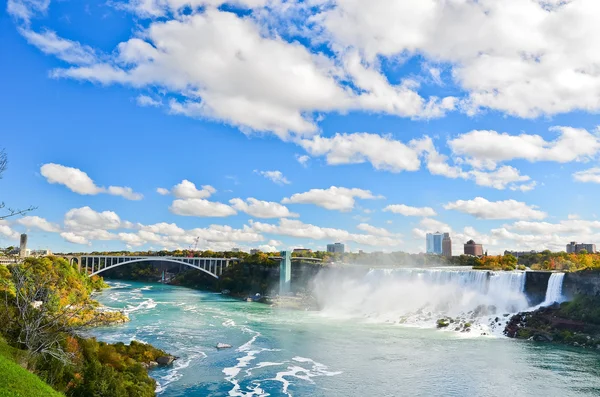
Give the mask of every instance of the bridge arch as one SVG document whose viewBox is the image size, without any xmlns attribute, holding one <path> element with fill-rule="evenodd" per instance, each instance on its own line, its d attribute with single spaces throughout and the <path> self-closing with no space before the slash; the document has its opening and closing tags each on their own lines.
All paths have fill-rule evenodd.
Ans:
<svg viewBox="0 0 600 397">
<path fill-rule="evenodd" d="M 166 257 L 145 257 L 137 259 L 127 260 L 107 266 L 89 274 L 91 276 L 100 274 L 107 270 L 134 263 L 145 262 L 168 262 L 172 263 L 181 264 L 201 271 L 219 280 L 219 276 L 199 266 L 197 266 L 191 263 Z"/>
</svg>

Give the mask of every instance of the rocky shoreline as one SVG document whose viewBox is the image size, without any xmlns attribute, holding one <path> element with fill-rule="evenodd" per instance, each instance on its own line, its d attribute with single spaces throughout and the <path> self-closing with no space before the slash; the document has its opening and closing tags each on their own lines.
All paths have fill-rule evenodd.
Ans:
<svg viewBox="0 0 600 397">
<path fill-rule="evenodd" d="M 504 334 L 511 338 L 544 342 L 558 343 L 572 346 L 589 348 L 600 349 L 600 306 L 600 297 L 578 297 L 573 301 L 540 308 L 534 311 L 519 313 L 513 316 L 505 327 Z"/>
</svg>

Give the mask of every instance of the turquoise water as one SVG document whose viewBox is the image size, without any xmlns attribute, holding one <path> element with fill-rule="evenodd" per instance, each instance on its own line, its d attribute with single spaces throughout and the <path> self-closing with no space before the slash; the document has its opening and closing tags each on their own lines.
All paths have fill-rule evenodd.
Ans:
<svg viewBox="0 0 600 397">
<path fill-rule="evenodd" d="M 100 340 L 112 342 L 137 340 L 150 343 L 179 357 L 172 368 L 160 368 L 150 372 L 160 385 L 157 392 L 161 396 L 487 396 L 600 396 L 600 353 L 493 337 L 469 336 L 463 334 L 348 318 L 331 318 L 322 313 L 274 309 L 262 304 L 237 301 L 217 294 L 158 284 L 122 282 L 98 295 L 98 300 L 107 306 L 126 309 L 131 319 L 130 323 L 92 330 Z M 217 343 L 231 344 L 234 348 L 221 350 L 215 348 Z"/>
</svg>

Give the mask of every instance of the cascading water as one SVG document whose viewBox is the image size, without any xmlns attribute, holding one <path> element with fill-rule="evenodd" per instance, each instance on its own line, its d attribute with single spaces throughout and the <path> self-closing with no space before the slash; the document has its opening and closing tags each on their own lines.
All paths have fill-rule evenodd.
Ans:
<svg viewBox="0 0 600 397">
<path fill-rule="evenodd" d="M 563 302 L 564 298 L 563 299 L 562 291 L 565 273 L 552 273 L 548 281 L 548 284 L 545 299 L 543 303 L 539 306 L 548 306 L 558 302 L 559 303 Z"/>
<path fill-rule="evenodd" d="M 335 277 L 317 277 L 314 291 L 325 316 L 345 318 L 363 318 L 367 321 L 382 322 L 429 327 L 434 326 L 440 318 L 447 317 L 470 324 L 477 322 L 494 322 L 494 328 L 500 328 L 500 318 L 504 321 L 509 313 L 515 313 L 529 307 L 524 291 L 525 281 L 525 272 L 499 272 L 468 270 L 461 268 L 411 269 L 401 268 L 399 269 L 373 269 L 365 276 L 361 278 L 336 275 Z M 481 332 L 488 333 L 489 329 Z"/>
</svg>

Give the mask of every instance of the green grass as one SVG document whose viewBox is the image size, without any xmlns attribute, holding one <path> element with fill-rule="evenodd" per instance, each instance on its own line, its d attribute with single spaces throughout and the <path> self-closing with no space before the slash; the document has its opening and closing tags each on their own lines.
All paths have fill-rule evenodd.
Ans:
<svg viewBox="0 0 600 397">
<path fill-rule="evenodd" d="M 55 391 L 35 375 L 20 366 L 14 359 L 19 356 L 19 351 L 8 346 L 4 340 L 0 337 L 0 397 L 46 397 L 60 397 L 64 395 Z"/>
</svg>

